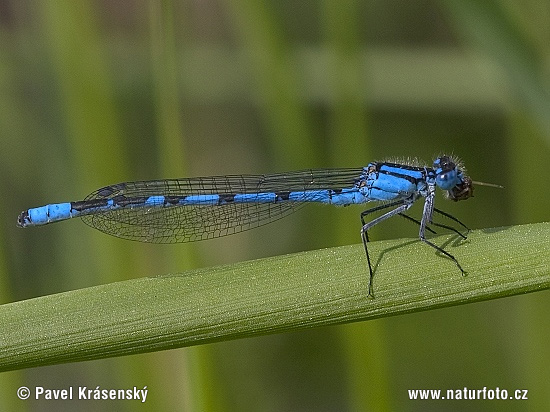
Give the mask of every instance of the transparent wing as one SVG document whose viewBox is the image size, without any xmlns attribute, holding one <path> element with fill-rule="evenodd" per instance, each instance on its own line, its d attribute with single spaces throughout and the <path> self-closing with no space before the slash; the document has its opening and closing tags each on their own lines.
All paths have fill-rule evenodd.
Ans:
<svg viewBox="0 0 550 412">
<path fill-rule="evenodd" d="M 287 200 L 270 203 L 243 203 L 231 202 L 213 205 L 179 205 L 142 207 L 124 207 L 83 216 L 83 221 L 90 226 L 108 234 L 126 239 L 156 243 L 167 243 L 190 242 L 224 236 L 261 226 L 284 217 L 296 210 L 307 202 L 315 201 L 313 194 L 306 191 L 321 189 L 338 189 L 352 187 L 360 176 L 363 169 L 333 169 L 307 170 L 282 174 L 258 175 L 219 176 L 122 183 L 102 188 L 88 195 L 85 200 L 114 199 L 132 199 L 137 202 L 150 196 L 160 196 L 183 197 L 195 195 L 227 195 L 265 193 L 303 192 L 292 201 Z"/>
</svg>

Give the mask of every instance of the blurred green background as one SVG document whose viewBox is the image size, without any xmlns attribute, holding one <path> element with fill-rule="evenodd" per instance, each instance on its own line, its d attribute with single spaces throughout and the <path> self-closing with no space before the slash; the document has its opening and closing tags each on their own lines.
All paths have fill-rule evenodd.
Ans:
<svg viewBox="0 0 550 412">
<path fill-rule="evenodd" d="M 360 208 L 309 207 L 284 220 L 250 232 L 198 244 L 148 245 L 111 238 L 74 221 L 38 229 L 18 230 L 14 223 L 22 209 L 54 202 L 78 200 L 99 187 L 120 181 L 233 173 L 265 173 L 306 168 L 362 166 L 375 159 L 417 157 L 429 163 L 440 153 L 449 151 L 461 157 L 473 179 L 502 184 L 506 189 L 477 188 L 474 199 L 453 205 L 438 197 L 437 205 L 476 229 L 549 220 L 548 164 L 550 146 L 550 3 L 546 0 L 483 0 L 261 1 L 256 0 L 116 1 L 55 1 L 0 0 L 0 298 L 5 303 L 105 283 L 323 247 L 359 243 Z M 0 375 L 0 410 L 157 410 L 220 411 L 547 410 L 550 406 L 549 291 L 529 295 L 372 321 L 134 356 L 10 372 Z M 20 385 L 59 388 L 82 385 L 105 388 L 149 387 L 147 402 L 91 402 L 19 401 L 15 391 Z M 529 389 L 529 401 L 409 401 L 407 389 L 484 388 Z M 416 237 L 417 228 L 397 218 L 373 230 L 372 239 Z"/>
</svg>

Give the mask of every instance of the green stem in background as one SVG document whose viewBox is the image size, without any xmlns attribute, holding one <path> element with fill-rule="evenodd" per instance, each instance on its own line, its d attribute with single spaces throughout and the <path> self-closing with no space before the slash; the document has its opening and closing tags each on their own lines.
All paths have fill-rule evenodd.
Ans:
<svg viewBox="0 0 550 412">
<path fill-rule="evenodd" d="M 375 266 L 375 300 L 366 297 L 368 278 L 362 245 L 354 245 L 269 258 L 163 276 L 144 278 L 92 287 L 3 305 L 0 309 L 0 370 L 6 370 L 140 353 L 232 339 L 368 319 L 491 299 L 550 288 L 550 222 L 470 232 L 467 241 L 460 241 L 453 235 L 438 237 L 433 240 L 456 256 L 469 274 L 463 278 L 452 261 L 436 254 L 433 249 L 413 239 L 372 242 L 370 248 Z"/>
<path fill-rule="evenodd" d="M 471 45 L 485 56 L 489 56 L 499 67 L 507 77 L 509 87 L 516 102 L 516 106 L 527 113 L 531 119 L 533 125 L 537 125 L 541 132 L 542 138 L 546 138 L 547 144 L 550 134 L 550 104 L 548 84 L 543 73 L 547 73 L 545 58 L 547 51 L 543 51 L 534 39 L 541 38 L 548 38 L 547 23 L 544 18 L 538 22 L 528 19 L 526 24 L 520 19 L 521 14 L 513 12 L 513 5 L 509 6 L 502 2 L 494 0 L 445 0 L 441 3 L 448 11 L 449 19 L 455 23 L 456 29 L 466 43 Z M 529 5 L 535 9 L 541 8 L 535 15 L 547 15 L 548 8 L 540 4 Z"/>
</svg>

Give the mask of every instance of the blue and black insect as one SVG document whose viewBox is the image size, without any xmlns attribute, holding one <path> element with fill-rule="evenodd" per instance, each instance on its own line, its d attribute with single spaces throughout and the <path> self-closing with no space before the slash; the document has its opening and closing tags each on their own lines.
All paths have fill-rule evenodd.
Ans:
<svg viewBox="0 0 550 412">
<path fill-rule="evenodd" d="M 420 225 L 419 236 L 421 240 L 452 260 L 464 275 L 464 270 L 455 257 L 425 238 L 426 231 L 434 232 L 428 225 L 449 229 L 465 239 L 469 229 L 456 218 L 434 207 L 435 189 L 439 186 L 452 201 L 465 200 L 473 196 L 473 183 L 466 173 L 461 164 L 450 156 L 441 156 L 435 160 L 431 168 L 414 162 L 373 162 L 362 168 L 322 169 L 263 175 L 235 175 L 129 182 L 110 185 L 93 192 L 81 201 L 52 204 L 23 211 L 18 218 L 18 226 L 23 227 L 42 225 L 81 216 L 86 224 L 108 234 L 125 239 L 156 243 L 190 242 L 220 237 L 250 229 L 278 220 L 308 203 L 318 203 L 345 206 L 377 201 L 382 203 L 361 213 L 361 234 L 369 270 L 369 295 L 372 295 L 373 271 L 367 246 L 369 229 L 392 216 L 399 215 Z M 420 220 L 405 214 L 418 198 L 424 198 L 424 206 Z M 435 212 L 459 224 L 461 230 L 431 221 Z M 371 220 L 366 220 L 373 212 L 386 212 Z"/>
</svg>

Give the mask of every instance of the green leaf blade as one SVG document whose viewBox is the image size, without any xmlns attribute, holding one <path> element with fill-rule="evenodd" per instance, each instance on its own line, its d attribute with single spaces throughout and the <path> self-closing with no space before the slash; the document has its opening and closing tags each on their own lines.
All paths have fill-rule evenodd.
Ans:
<svg viewBox="0 0 550 412">
<path fill-rule="evenodd" d="M 418 240 L 407 239 L 373 242 L 369 245 L 375 267 L 374 300 L 367 297 L 368 274 L 362 245 L 356 245 L 305 252 L 191 271 L 185 273 L 137 279 L 56 294 L 0 306 L 0 371 L 148 352 L 219 341 L 376 318 L 502 297 L 550 288 L 550 223 L 541 223 L 471 232 L 467 240 L 461 241 L 455 236 L 434 237 L 434 242 L 456 257 L 469 274 L 463 277 L 454 263 Z"/>
</svg>

